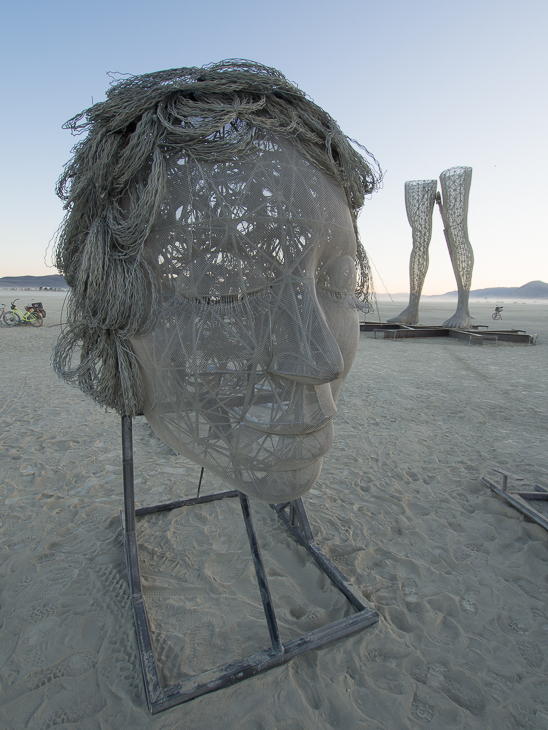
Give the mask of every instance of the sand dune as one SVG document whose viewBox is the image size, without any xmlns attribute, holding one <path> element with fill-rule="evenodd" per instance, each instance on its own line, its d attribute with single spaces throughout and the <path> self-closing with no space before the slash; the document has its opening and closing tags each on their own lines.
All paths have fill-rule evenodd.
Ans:
<svg viewBox="0 0 548 730">
<path fill-rule="evenodd" d="M 2 588 L 0 611 L 0 727 L 44 730 L 61 725 L 86 730 L 101 728 L 300 730 L 339 728 L 403 730 L 425 727 L 485 729 L 548 728 L 548 533 L 493 496 L 479 479 L 497 466 L 525 476 L 529 483 L 548 484 L 547 418 L 548 305 L 505 305 L 503 322 L 491 322 L 492 304 L 472 304 L 475 323 L 520 328 L 539 335 L 537 346 L 492 345 L 476 348 L 454 340 L 377 340 L 363 333 L 356 362 L 341 396 L 335 444 L 326 459 L 320 481 L 305 500 L 317 541 L 379 611 L 380 623 L 355 636 L 310 653 L 268 673 L 150 718 L 146 708 L 126 578 L 119 519 L 122 497 L 119 421 L 55 378 L 48 365 L 61 314 L 62 295 L 39 292 L 48 313 L 44 328 L 0 328 L 2 386 L 0 453 L 0 499 L 3 504 L 0 537 Z M 171 682 L 268 645 L 244 529 L 236 503 L 227 501 L 149 517 L 138 522 L 143 578 L 163 679 Z M 289 537 L 266 505 L 251 503 L 284 639 L 349 613 L 340 595 Z M 135 421 L 137 498 L 141 505 L 195 494 L 200 469 L 172 453 L 157 440 L 143 418 Z M 422 305 L 422 323 L 441 324 L 455 309 L 451 302 Z M 383 321 L 401 310 L 399 303 L 381 303 Z M 32 293 L 2 292 L 3 302 L 19 294 L 23 305 Z M 222 485 L 207 475 L 203 490 L 215 491 Z"/>
</svg>

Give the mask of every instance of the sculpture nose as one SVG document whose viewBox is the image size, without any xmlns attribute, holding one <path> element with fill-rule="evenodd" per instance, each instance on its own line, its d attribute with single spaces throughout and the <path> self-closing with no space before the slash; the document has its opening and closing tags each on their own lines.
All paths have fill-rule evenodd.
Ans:
<svg viewBox="0 0 548 730">
<path fill-rule="evenodd" d="M 300 282 L 296 285 L 281 285 L 276 293 L 277 300 L 271 319 L 271 362 L 267 369 L 270 373 L 305 384 L 318 385 L 330 382 L 340 377 L 344 369 L 344 363 L 341 351 L 330 329 L 317 299 L 313 283 Z"/>
</svg>

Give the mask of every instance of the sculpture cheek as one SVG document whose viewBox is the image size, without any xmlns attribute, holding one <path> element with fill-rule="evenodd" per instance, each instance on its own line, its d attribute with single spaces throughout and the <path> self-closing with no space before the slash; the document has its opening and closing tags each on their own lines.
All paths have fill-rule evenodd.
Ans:
<svg viewBox="0 0 548 730">
<path fill-rule="evenodd" d="M 356 264 L 355 260 L 352 256 L 347 255 L 342 256 L 322 270 L 318 278 L 317 287 L 326 289 L 343 294 L 351 295 L 355 292 L 357 277 Z"/>
</svg>

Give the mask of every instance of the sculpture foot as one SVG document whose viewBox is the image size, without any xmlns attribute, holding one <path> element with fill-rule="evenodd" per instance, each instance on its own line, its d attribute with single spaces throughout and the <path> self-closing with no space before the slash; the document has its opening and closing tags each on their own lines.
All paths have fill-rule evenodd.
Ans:
<svg viewBox="0 0 548 730">
<path fill-rule="evenodd" d="M 468 329 L 471 323 L 471 318 L 468 312 L 460 312 L 457 310 L 454 315 L 443 323 L 443 327 L 449 328 L 460 329 Z"/>
<path fill-rule="evenodd" d="M 406 309 L 405 309 L 395 317 L 387 320 L 388 323 L 413 325 L 418 324 L 419 320 L 418 311 L 415 309 L 408 306 Z"/>
</svg>

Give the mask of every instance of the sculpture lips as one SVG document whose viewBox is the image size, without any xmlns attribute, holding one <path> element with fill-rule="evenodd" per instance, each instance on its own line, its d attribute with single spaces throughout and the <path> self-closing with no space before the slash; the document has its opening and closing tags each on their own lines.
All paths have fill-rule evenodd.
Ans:
<svg viewBox="0 0 548 730">
<path fill-rule="evenodd" d="M 311 433 L 299 435 L 285 435 L 267 434 L 244 425 L 236 429 L 233 435 L 233 444 L 235 452 L 234 461 L 234 469 L 247 469 L 260 472 L 272 472 L 291 471 L 308 467 L 324 456 L 333 444 L 334 430 L 332 422 L 329 422 L 321 428 Z"/>
</svg>

